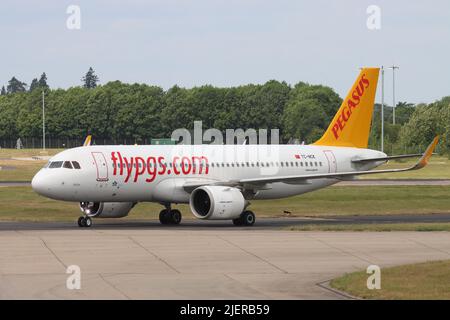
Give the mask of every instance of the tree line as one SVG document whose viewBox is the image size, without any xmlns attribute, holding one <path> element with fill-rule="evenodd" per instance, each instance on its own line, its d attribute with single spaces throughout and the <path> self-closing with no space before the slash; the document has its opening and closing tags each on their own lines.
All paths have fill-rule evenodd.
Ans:
<svg viewBox="0 0 450 320">
<path fill-rule="evenodd" d="M 311 143 L 320 137 L 332 119 L 342 100 L 332 88 L 300 82 L 292 86 L 284 82 L 272 80 L 260 85 L 251 84 L 235 87 L 224 88 L 207 85 L 188 89 L 175 86 L 165 91 L 161 87 L 144 84 L 129 84 L 118 81 L 109 82 L 104 85 L 98 85 L 99 78 L 95 74 L 91 67 L 82 80 L 83 85 L 66 89 L 51 89 L 47 83 L 47 77 L 44 72 L 39 79 L 34 79 L 27 91 L 25 84 L 16 79 L 8 85 L 0 97 L 0 140 L 33 137 L 40 137 L 42 130 L 42 111 L 41 106 L 42 90 L 45 94 L 46 108 L 46 126 L 48 137 L 74 139 L 81 139 L 90 133 L 97 139 L 107 139 L 119 143 L 125 139 L 134 143 L 142 143 L 152 138 L 169 138 L 173 130 L 179 128 L 192 129 L 195 120 L 202 120 L 204 128 L 216 128 L 223 131 L 230 128 L 280 129 L 281 140 L 285 143 L 294 138 L 307 143 Z M 385 108 L 385 150 L 402 152 L 403 147 L 420 147 L 426 145 L 436 133 L 443 133 L 446 138 L 450 131 L 450 96 L 433 103 L 416 105 L 400 102 L 396 108 L 397 125 L 391 125 L 392 108 Z M 370 139 L 370 147 L 380 148 L 380 106 L 376 105 Z M 450 149 L 448 143 L 444 142 L 440 146 L 446 150 Z"/>
</svg>

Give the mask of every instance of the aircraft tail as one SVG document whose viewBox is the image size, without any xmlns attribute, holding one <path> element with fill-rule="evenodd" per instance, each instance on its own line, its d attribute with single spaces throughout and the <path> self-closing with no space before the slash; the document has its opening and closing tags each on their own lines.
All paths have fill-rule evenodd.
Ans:
<svg viewBox="0 0 450 320">
<path fill-rule="evenodd" d="M 91 145 L 91 141 L 92 137 L 91 135 L 88 135 L 85 140 L 83 144 L 83 146 L 89 146 Z"/>
<path fill-rule="evenodd" d="M 343 102 L 323 136 L 312 145 L 334 146 L 367 148 L 372 117 L 379 72 L 379 68 L 363 68 L 359 75 Z"/>
</svg>

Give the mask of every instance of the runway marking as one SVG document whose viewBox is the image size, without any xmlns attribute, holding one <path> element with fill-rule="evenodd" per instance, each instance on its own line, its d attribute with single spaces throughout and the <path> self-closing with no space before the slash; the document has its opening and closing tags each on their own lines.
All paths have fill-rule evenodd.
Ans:
<svg viewBox="0 0 450 320">
<path fill-rule="evenodd" d="M 180 274 L 181 272 L 179 271 L 162 258 L 157 255 L 144 246 L 135 239 L 133 237 L 129 236 L 128 238 L 137 245 L 143 249 L 152 256 L 164 264 L 172 270 L 177 273 Z"/>
<path fill-rule="evenodd" d="M 267 260 L 245 249 L 236 244 L 231 241 L 219 236 L 216 237 L 227 243 L 233 246 L 250 255 L 262 261 L 280 271 L 283 273 L 287 274 L 290 273 Z"/>
</svg>

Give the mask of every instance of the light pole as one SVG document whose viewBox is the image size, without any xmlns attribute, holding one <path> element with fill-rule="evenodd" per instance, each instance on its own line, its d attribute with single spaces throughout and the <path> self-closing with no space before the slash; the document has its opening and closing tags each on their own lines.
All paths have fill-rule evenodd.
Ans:
<svg viewBox="0 0 450 320">
<path fill-rule="evenodd" d="M 395 101 L 395 69 L 399 69 L 399 67 L 394 65 L 393 65 L 389 68 L 392 69 L 393 81 L 393 122 L 394 126 L 396 122 L 395 115 L 396 104 Z"/>
<path fill-rule="evenodd" d="M 381 65 L 382 84 L 381 92 L 382 96 L 381 101 L 381 152 L 384 152 L 384 67 L 382 66 Z"/>
<path fill-rule="evenodd" d="M 46 147 L 45 142 L 45 93 L 46 92 L 42 91 L 42 112 L 43 130 L 43 149 L 44 151 Z"/>
</svg>

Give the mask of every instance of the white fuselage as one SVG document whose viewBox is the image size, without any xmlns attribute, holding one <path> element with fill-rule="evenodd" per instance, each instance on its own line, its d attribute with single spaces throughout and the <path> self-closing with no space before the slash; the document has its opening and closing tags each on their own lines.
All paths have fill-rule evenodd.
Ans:
<svg viewBox="0 0 450 320">
<path fill-rule="evenodd" d="M 252 178 L 355 171 L 368 170 L 378 166 L 385 161 L 362 164 L 354 164 L 350 160 L 387 156 L 382 152 L 368 149 L 299 145 L 171 145 L 118 146 L 92 146 L 80 147 L 63 151 L 50 159 L 50 163 L 63 161 L 78 162 L 81 169 L 46 166 L 37 173 L 32 182 L 33 189 L 44 196 L 58 200 L 96 202 L 142 202 L 147 201 L 165 203 L 188 203 L 190 193 L 183 188 L 188 183 L 226 182 Z M 259 189 L 253 194 L 246 196 L 250 199 L 269 199 L 286 197 L 311 191 L 331 185 L 340 180 L 334 179 L 314 179 L 297 183 L 276 182 Z"/>
</svg>

